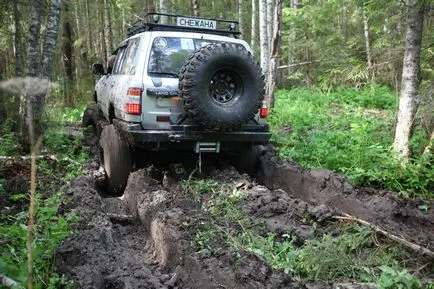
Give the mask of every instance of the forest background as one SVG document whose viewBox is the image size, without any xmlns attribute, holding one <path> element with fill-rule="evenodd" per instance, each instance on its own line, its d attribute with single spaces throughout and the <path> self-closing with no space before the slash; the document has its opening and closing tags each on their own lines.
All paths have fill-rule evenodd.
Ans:
<svg viewBox="0 0 434 289">
<path fill-rule="evenodd" d="M 400 197 L 418 199 L 420 210 L 427 211 L 434 192 L 433 142 L 434 120 L 434 2 L 430 0 L 244 0 L 233 1 L 167 0 L 154 1 L 150 0 L 24 0 L 14 1 L 0 0 L 0 86 L 8 89 L 0 89 L 0 157 L 25 156 L 29 150 L 26 121 L 29 115 L 26 107 L 32 107 L 35 119 L 42 121 L 34 127 L 45 137 L 41 151 L 51 159 L 39 161 L 39 172 L 43 177 L 38 180 L 38 218 L 34 247 L 47 256 L 52 256 L 56 246 L 70 233 L 65 221 L 55 213 L 65 194 L 54 194 L 64 184 L 83 173 L 83 167 L 91 158 L 78 139 L 71 139 L 68 130 L 79 122 L 86 105 L 91 102 L 96 78 L 91 72 L 92 63 L 106 63 L 108 56 L 126 36 L 128 27 L 149 10 L 211 18 L 236 19 L 243 39 L 250 44 L 267 77 L 271 62 L 276 83 L 275 106 L 269 118 L 273 135 L 272 140 L 280 157 L 296 161 L 306 167 L 327 168 L 343 172 L 354 184 L 395 191 Z M 28 224 L 28 215 L 18 212 L 14 218 L 4 218 L 1 233 L 20 242 L 13 254 L 5 249 L 0 269 L 8 268 L 9 276 L 26 281 L 26 269 L 15 267 L 18 259 L 20 266 L 24 266 L 26 233 L 23 224 Z M 0 199 L 22 204 L 29 200 L 27 187 L 6 197 L 6 181 L 0 177 Z M 35 266 L 35 279 L 46 280 L 53 278 L 51 263 L 45 260 Z M 393 149 L 397 132 L 406 131 L 405 150 L 400 152 Z M 407 129 L 396 129 L 398 111 L 407 112 Z M 405 110 L 399 109 L 404 95 L 408 104 Z M 405 94 L 405 81 L 409 82 L 412 92 Z M 58 218 L 57 226 L 53 226 L 52 218 Z"/>
<path fill-rule="evenodd" d="M 432 162 L 434 67 L 434 17 L 433 0 L 388 1 L 356 0 L 308 0 L 200 1 L 162 0 L 158 1 L 82 0 L 36 0 L 32 1 L 0 1 L 0 80 L 23 76 L 40 77 L 43 81 L 4 84 L 14 87 L 16 94 L 1 90 L 0 107 L 0 125 L 6 144 L 11 144 L 9 151 L 28 151 L 27 107 L 32 108 L 36 136 L 43 133 L 44 125 L 38 122 L 46 112 L 66 107 L 82 110 L 84 104 L 91 100 L 95 79 L 89 67 L 95 62 L 106 63 L 109 55 L 126 36 L 128 28 L 148 11 L 157 11 L 198 16 L 206 18 L 238 19 L 242 38 L 250 44 L 266 76 L 280 89 L 276 94 L 277 105 L 270 117 L 275 142 L 282 157 L 291 158 L 309 167 L 324 167 L 339 170 L 355 182 L 389 188 L 409 196 L 420 195 L 431 198 L 432 178 Z M 392 146 L 398 154 L 413 161 L 397 161 L 391 166 Z M 48 94 L 34 91 L 41 85 L 52 88 Z M 414 177 L 420 185 L 420 172 L 429 179 L 421 186 L 414 184 Z M 345 124 L 337 122 L 336 116 L 343 116 Z M 333 136 L 320 134 L 334 129 Z"/>
</svg>

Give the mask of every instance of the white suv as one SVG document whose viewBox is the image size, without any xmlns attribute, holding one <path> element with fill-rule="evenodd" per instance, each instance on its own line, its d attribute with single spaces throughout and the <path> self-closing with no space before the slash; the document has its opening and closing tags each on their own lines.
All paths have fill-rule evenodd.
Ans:
<svg viewBox="0 0 434 289">
<path fill-rule="evenodd" d="M 89 108 L 83 120 L 85 126 L 92 125 L 97 128 L 102 154 L 102 160 L 107 174 L 110 192 L 120 192 L 125 187 L 128 175 L 133 165 L 133 152 L 139 148 L 148 150 L 183 149 L 193 150 L 197 153 L 247 149 L 254 145 L 268 142 L 270 135 L 265 119 L 268 111 L 264 97 L 264 78 L 258 65 L 254 60 L 250 48 L 246 42 L 236 38 L 240 33 L 235 30 L 237 22 L 213 19 L 203 19 L 172 14 L 150 13 L 144 17 L 152 21 L 141 20 L 130 29 L 129 37 L 121 43 L 114 53 L 116 58 L 110 73 L 105 72 L 102 64 L 93 64 L 94 73 L 102 75 L 95 87 L 94 99 L 97 107 Z M 165 23 L 159 23 L 161 18 Z"/>
</svg>

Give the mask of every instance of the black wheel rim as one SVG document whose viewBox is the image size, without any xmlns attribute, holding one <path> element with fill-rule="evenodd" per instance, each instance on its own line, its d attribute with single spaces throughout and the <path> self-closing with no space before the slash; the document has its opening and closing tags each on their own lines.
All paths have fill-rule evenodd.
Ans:
<svg viewBox="0 0 434 289">
<path fill-rule="evenodd" d="M 234 71 L 230 69 L 221 69 L 214 73 L 211 78 L 209 86 L 209 94 L 212 99 L 219 103 L 224 104 L 238 98 L 242 93 L 243 87 L 241 79 L 239 75 Z"/>
</svg>

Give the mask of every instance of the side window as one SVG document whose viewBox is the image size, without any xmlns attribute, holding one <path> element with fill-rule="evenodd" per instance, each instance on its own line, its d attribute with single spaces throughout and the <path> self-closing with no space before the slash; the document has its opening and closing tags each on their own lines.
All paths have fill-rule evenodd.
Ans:
<svg viewBox="0 0 434 289">
<path fill-rule="evenodd" d="M 112 74 L 120 74 L 120 67 L 122 67 L 122 63 L 123 63 L 125 56 L 124 58 L 125 52 L 125 47 L 121 47 L 123 48 L 120 48 L 118 53 L 116 59 L 112 72 Z"/>
<path fill-rule="evenodd" d="M 134 38 L 129 41 L 128 45 L 125 50 L 125 54 L 124 59 L 121 64 L 119 73 L 122 74 L 128 74 L 130 75 L 135 74 L 136 70 L 136 63 L 137 65 L 136 59 L 138 56 L 138 50 L 140 38 Z"/>
</svg>

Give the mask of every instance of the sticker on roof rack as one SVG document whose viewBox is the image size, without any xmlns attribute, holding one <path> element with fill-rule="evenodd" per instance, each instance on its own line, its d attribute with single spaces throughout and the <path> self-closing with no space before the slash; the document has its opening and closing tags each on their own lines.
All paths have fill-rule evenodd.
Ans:
<svg viewBox="0 0 434 289">
<path fill-rule="evenodd" d="M 212 20 L 202 19 L 191 18 L 183 17 L 177 17 L 177 26 L 180 26 L 192 28 L 211 29 L 216 29 L 216 21 Z"/>
</svg>

